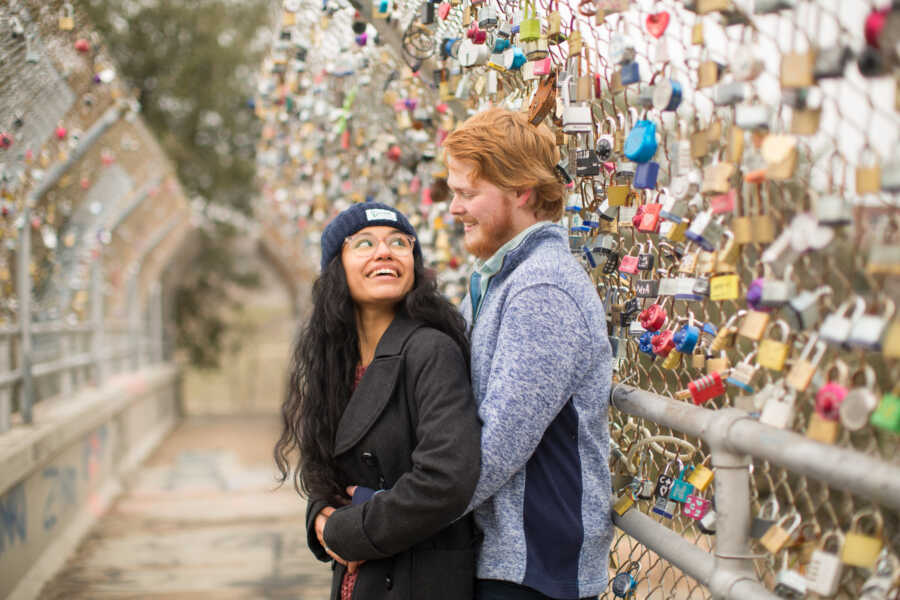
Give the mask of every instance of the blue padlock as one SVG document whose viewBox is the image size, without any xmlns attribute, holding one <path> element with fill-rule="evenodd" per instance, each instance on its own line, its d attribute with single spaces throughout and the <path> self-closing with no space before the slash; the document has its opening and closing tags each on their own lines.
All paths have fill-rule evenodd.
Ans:
<svg viewBox="0 0 900 600">
<path fill-rule="evenodd" d="M 652 342 L 652 338 L 660 334 L 660 331 L 646 331 L 639 337 L 639 350 L 651 356 L 651 357 L 655 357 L 655 353 L 653 351 Z"/>
<path fill-rule="evenodd" d="M 656 138 L 656 126 L 654 122 L 647 120 L 638 120 L 633 127 L 625 141 L 624 148 L 625 155 L 628 159 L 637 163 L 645 163 L 651 160 L 657 151 L 658 145 Z"/>
<path fill-rule="evenodd" d="M 508 38 L 502 38 L 498 36 L 495 38 L 495 42 L 493 48 L 493 53 L 499 53 L 510 47 L 510 42 Z"/>
<path fill-rule="evenodd" d="M 526 55 L 524 53 L 520 48 L 516 47 L 512 47 L 512 52 L 513 54 L 512 61 L 505 64 L 508 70 L 519 70 L 527 61 Z"/>
<path fill-rule="evenodd" d="M 612 592 L 616 598 L 628 598 L 633 595 L 637 587 L 637 581 L 635 577 L 640 571 L 641 565 L 636 562 L 631 562 L 625 570 L 616 574 L 611 583 Z"/>
<path fill-rule="evenodd" d="M 683 89 L 681 83 L 668 79 L 655 86 L 653 93 L 653 105 L 657 110 L 664 111 L 675 111 L 679 106 L 683 97 Z"/>
<path fill-rule="evenodd" d="M 657 181 L 659 170 L 659 164 L 655 162 L 651 162 L 639 163 L 636 168 L 632 184 L 633 187 L 639 189 L 656 189 Z"/>
<path fill-rule="evenodd" d="M 620 75 L 622 85 L 627 85 L 639 82 L 640 78 L 639 64 L 636 62 L 631 62 L 624 65 L 621 70 Z"/>
<path fill-rule="evenodd" d="M 443 58 L 455 56 L 454 50 L 454 44 L 458 43 L 461 38 L 444 38 L 443 43 L 441 47 L 441 54 Z"/>
<path fill-rule="evenodd" d="M 694 492 L 694 485 L 685 481 L 685 475 L 690 473 L 694 468 L 691 464 L 689 466 L 681 470 L 678 477 L 673 481 L 669 495 L 669 499 L 682 503 L 686 502 L 688 497 Z"/>
<path fill-rule="evenodd" d="M 675 345 L 675 349 L 683 354 L 691 354 L 695 347 L 699 338 L 700 333 L 700 329 L 690 324 L 686 324 L 675 333 L 673 337 L 673 341 Z"/>
</svg>

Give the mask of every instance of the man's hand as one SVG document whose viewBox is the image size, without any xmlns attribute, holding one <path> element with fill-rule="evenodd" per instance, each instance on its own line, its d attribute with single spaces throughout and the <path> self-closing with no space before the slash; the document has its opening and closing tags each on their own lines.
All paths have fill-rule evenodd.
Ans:
<svg viewBox="0 0 900 600">
<path fill-rule="evenodd" d="M 327 554 L 340 564 L 346 566 L 350 574 L 355 573 L 358 569 L 365 561 L 348 561 L 342 558 L 328 547 L 324 539 L 324 531 L 325 525 L 328 519 L 335 510 L 335 507 L 327 506 L 320 511 L 316 517 L 314 524 L 316 535 L 320 543 L 325 550 Z M 352 497 L 352 493 L 349 495 Z"/>
</svg>

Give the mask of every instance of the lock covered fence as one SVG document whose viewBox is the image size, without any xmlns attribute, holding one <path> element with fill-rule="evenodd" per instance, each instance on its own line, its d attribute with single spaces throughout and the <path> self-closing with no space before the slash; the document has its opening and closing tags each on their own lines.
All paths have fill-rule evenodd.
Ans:
<svg viewBox="0 0 900 600">
<path fill-rule="evenodd" d="M 900 323 L 894 311 L 900 288 L 897 143 L 900 138 L 897 41 L 900 13 L 885 2 L 755 0 L 525 2 L 377 0 L 316 6 L 285 2 L 272 15 L 282 31 L 263 67 L 256 111 L 267 128 L 260 143 L 261 172 L 270 185 L 263 198 L 277 214 L 295 217 L 309 233 L 296 242 L 301 248 L 336 210 L 367 197 L 395 203 L 424 231 L 423 248 L 449 297 L 463 298 L 468 265 L 450 215 L 440 143 L 454 125 L 473 111 L 492 104 L 525 111 L 554 130 L 571 182 L 565 219 L 572 246 L 606 302 L 618 382 L 610 415 L 618 528 L 610 578 L 620 574 L 635 598 L 887 597 L 897 593 L 900 547 L 897 513 Z M 340 111 L 326 111 L 323 97 Z"/>
</svg>

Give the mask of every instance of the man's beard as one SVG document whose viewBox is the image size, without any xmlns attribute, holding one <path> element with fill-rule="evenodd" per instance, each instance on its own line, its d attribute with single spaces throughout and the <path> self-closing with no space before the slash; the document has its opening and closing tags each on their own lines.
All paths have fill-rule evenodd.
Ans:
<svg viewBox="0 0 900 600">
<path fill-rule="evenodd" d="M 503 212 L 490 220 L 480 220 L 476 226 L 477 238 L 471 241 L 464 236 L 464 246 L 469 253 L 483 260 L 488 259 L 495 254 L 500 247 L 516 235 L 513 227 L 510 208 L 506 205 Z"/>
</svg>

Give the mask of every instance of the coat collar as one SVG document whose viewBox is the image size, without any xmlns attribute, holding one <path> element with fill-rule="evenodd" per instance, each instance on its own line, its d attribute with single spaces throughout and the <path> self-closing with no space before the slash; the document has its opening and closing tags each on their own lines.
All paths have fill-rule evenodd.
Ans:
<svg viewBox="0 0 900 600">
<path fill-rule="evenodd" d="M 376 348 L 375 355 L 353 394 L 339 421 L 335 437 L 334 452 L 335 457 L 351 449 L 374 424 L 390 400 L 402 371 L 403 362 L 402 351 L 405 343 L 412 333 L 424 324 L 397 315 L 382 336 Z"/>
</svg>

